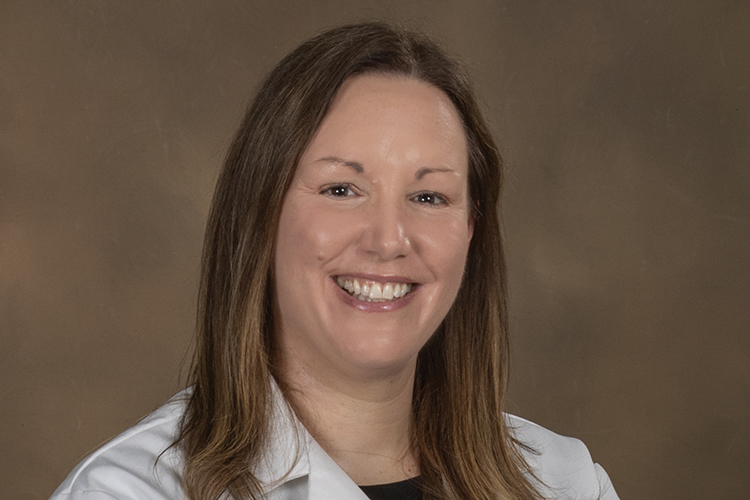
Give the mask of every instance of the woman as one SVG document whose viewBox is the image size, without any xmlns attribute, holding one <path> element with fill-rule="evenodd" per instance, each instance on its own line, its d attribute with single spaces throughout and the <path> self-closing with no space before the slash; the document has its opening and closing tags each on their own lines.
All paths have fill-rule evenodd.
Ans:
<svg viewBox="0 0 750 500">
<path fill-rule="evenodd" d="M 584 445 L 503 413 L 508 357 L 504 264 L 497 211 L 501 184 L 501 160 L 463 72 L 428 39 L 381 24 L 369 23 L 333 29 L 301 45 L 275 68 L 258 92 L 231 147 L 216 190 L 205 241 L 198 313 L 198 336 L 189 389 L 78 465 L 52 498 L 269 498 L 280 499 L 451 498 L 468 499 L 617 498 L 604 471 L 592 462 Z"/>
</svg>

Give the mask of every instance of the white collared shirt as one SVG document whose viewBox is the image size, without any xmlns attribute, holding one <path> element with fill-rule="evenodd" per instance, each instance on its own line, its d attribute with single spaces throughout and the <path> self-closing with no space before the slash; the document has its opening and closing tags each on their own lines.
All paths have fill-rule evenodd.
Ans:
<svg viewBox="0 0 750 500">
<path fill-rule="evenodd" d="M 175 439 L 189 392 L 183 391 L 150 415 L 91 454 L 77 466 L 55 492 L 49 500 L 181 500 L 186 498 L 182 486 L 182 456 L 179 447 L 170 447 Z M 274 414 L 271 447 L 255 471 L 257 479 L 268 485 L 266 496 L 267 500 L 367 500 L 367 496 L 314 440 L 288 408 L 278 388 L 274 387 Z M 588 451 L 581 441 L 558 435 L 526 420 L 510 415 L 506 417 L 519 440 L 539 452 L 526 454 L 527 461 L 546 488 L 547 498 L 593 500 L 619 500 L 604 469 L 592 461 Z"/>
</svg>

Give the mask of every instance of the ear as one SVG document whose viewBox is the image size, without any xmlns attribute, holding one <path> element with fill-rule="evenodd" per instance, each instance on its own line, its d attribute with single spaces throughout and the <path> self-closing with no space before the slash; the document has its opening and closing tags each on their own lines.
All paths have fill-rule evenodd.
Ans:
<svg viewBox="0 0 750 500">
<path fill-rule="evenodd" d="M 472 214 L 469 215 L 468 224 L 468 238 L 469 242 L 470 242 L 473 236 L 475 219 L 475 216 Z"/>
</svg>

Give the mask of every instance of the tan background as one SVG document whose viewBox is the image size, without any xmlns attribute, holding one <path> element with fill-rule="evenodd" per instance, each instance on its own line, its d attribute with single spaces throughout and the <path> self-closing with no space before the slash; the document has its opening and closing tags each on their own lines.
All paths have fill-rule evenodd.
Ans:
<svg viewBox="0 0 750 500">
<path fill-rule="evenodd" d="M 191 338 L 198 260 L 206 213 L 221 158 L 254 85 L 283 55 L 316 31 L 346 21 L 379 18 L 426 28 L 469 65 L 510 167 L 505 209 L 511 277 L 514 344 L 512 410 L 557 431 L 582 438 L 610 474 L 623 499 L 741 499 L 750 495 L 750 263 L 750 2 L 678 0 L 667 1 L 549 0 L 379 2 L 269 1 L 1 1 L 0 6 L 0 498 L 45 499 L 81 457 L 104 440 L 131 425 L 181 387 L 178 370 Z"/>
</svg>

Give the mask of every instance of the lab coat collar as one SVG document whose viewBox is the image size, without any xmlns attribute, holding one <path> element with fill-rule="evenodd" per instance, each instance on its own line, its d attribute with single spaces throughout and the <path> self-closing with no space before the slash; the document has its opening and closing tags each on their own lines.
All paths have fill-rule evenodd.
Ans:
<svg viewBox="0 0 750 500">
<path fill-rule="evenodd" d="M 271 379 L 272 418 L 270 434 L 269 448 L 255 470 L 255 475 L 266 487 L 266 494 L 269 499 L 287 500 L 367 500 L 367 496 L 319 445 L 296 417 L 277 384 L 275 380 Z"/>
</svg>

